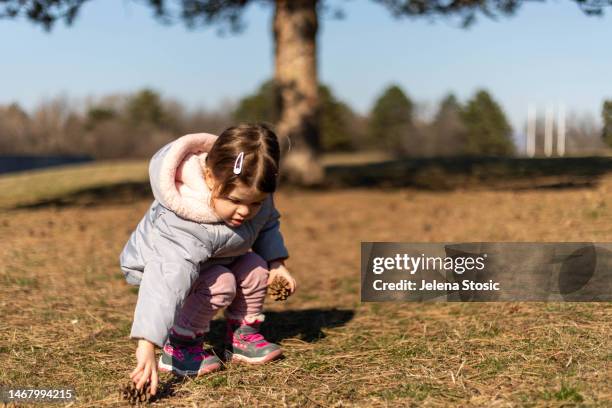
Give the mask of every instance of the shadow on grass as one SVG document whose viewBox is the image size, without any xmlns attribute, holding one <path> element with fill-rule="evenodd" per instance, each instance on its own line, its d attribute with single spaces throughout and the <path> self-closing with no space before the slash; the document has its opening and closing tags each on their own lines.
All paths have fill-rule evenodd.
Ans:
<svg viewBox="0 0 612 408">
<path fill-rule="evenodd" d="M 15 206 L 14 209 L 37 209 L 47 207 L 65 207 L 76 206 L 89 207 L 112 204 L 130 204 L 137 200 L 148 198 L 153 199 L 149 182 L 127 182 L 118 184 L 89 188 L 76 191 L 57 197 L 46 199 L 42 199 L 32 203 L 23 204 Z"/>
<path fill-rule="evenodd" d="M 536 158 L 535 159 L 494 157 L 440 157 L 436 158 L 408 158 L 368 164 L 326 165 L 324 183 L 315 189 L 336 189 L 358 187 L 373 187 L 392 188 L 409 187 L 427 190 L 448 190 L 463 188 L 515 190 L 591 188 L 597 187 L 600 177 L 612 171 L 612 158 L 604 157 Z M 17 205 L 12 209 L 35 209 L 49 207 L 81 206 L 85 207 L 114 204 L 130 204 L 137 200 L 146 199 L 153 199 L 149 183 L 150 182 L 130 182 L 83 189 L 57 197 L 38 200 L 34 202 Z M 281 187 L 292 189 L 296 187 L 285 183 Z"/>
<path fill-rule="evenodd" d="M 261 332 L 269 341 L 277 343 L 288 338 L 292 338 L 296 337 L 305 342 L 315 342 L 325 337 L 322 329 L 343 326 L 354 317 L 354 310 L 331 308 L 333 309 L 311 309 L 291 311 L 269 311 L 265 312 L 265 321 L 261 326 Z M 216 351 L 223 351 L 226 331 L 226 324 L 225 320 L 215 320 L 211 322 L 210 340 Z"/>
<path fill-rule="evenodd" d="M 612 158 L 604 157 L 532 158 L 454 156 L 456 157 L 408 158 L 368 164 L 326 166 L 325 178 L 327 187 L 362 187 L 369 186 L 392 187 L 411 187 L 432 190 L 451 190 L 455 188 L 483 188 L 512 190 L 543 189 L 591 188 L 597 186 L 600 177 L 612 171 Z"/>
<path fill-rule="evenodd" d="M 169 374 L 167 379 L 161 377 L 160 374 L 158 388 L 156 394 L 152 396 L 150 402 L 152 403 L 163 399 L 172 397 L 176 396 L 176 390 L 177 386 L 183 383 L 189 379 L 179 377 Z"/>
<path fill-rule="evenodd" d="M 292 311 L 282 311 L 278 312 L 270 311 L 265 312 L 265 322 L 261 327 L 261 332 L 269 341 L 277 343 L 284 339 L 296 337 L 307 342 L 315 342 L 325 337 L 322 329 L 343 326 L 354 317 L 354 310 L 331 308 L 333 309 L 311 309 Z M 160 379 L 158 390 L 155 396 L 151 398 L 152 402 L 176 396 L 176 387 L 189 379 L 177 377 L 171 374 L 164 375 Z M 224 356 L 225 346 L 226 320 L 212 320 L 210 330 L 209 341 L 218 357 Z"/>
</svg>

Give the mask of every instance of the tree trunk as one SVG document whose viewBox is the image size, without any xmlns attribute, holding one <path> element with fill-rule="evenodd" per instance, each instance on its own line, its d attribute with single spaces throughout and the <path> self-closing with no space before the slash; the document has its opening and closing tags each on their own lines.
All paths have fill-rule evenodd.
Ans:
<svg viewBox="0 0 612 408">
<path fill-rule="evenodd" d="M 317 7 L 317 0 L 276 0 L 273 30 L 275 43 L 275 81 L 278 88 L 278 98 L 280 118 L 277 128 L 283 152 L 288 152 L 282 160 L 283 175 L 291 182 L 303 185 L 318 185 L 323 179 L 323 169 L 319 160 L 320 141 L 319 136 L 319 122 L 316 38 L 318 26 Z"/>
</svg>

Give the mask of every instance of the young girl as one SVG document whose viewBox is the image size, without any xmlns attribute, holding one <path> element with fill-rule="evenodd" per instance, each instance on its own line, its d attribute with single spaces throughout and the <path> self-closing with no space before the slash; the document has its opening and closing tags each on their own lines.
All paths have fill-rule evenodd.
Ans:
<svg viewBox="0 0 612 408">
<path fill-rule="evenodd" d="M 121 267 L 128 283 L 140 286 L 130 338 L 139 339 L 136 352 L 137 366 L 130 376 L 140 390 L 148 380 L 151 384 L 151 394 L 155 394 L 158 380 L 157 369 L 183 375 L 199 375 L 220 369 L 220 359 L 202 347 L 211 320 L 218 309 L 225 307 L 228 349 L 233 359 L 249 363 L 265 363 L 280 356 L 282 352 L 279 346 L 266 340 L 259 332 L 259 325 L 265 320 L 262 310 L 268 284 L 277 276 L 282 276 L 289 282 L 292 294 L 297 284 L 283 264 L 288 255 L 279 227 L 280 215 L 274 206 L 272 193 L 276 190 L 280 151 L 276 135 L 265 125 L 241 125 L 225 130 L 219 137 L 203 133 L 186 135 L 163 147 L 152 158 L 149 168 L 150 181 L 155 200 L 131 236 L 120 256 Z M 155 359 L 155 344 L 163 349 L 157 365 Z"/>
</svg>

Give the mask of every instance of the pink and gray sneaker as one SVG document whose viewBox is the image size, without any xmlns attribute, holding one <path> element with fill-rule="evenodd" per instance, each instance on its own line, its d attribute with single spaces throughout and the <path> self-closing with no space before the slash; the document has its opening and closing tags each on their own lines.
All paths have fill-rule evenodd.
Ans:
<svg viewBox="0 0 612 408">
<path fill-rule="evenodd" d="M 164 345 L 158 364 L 159 370 L 165 372 L 172 372 L 180 376 L 198 376 L 218 370 L 221 366 L 221 361 L 216 355 L 207 351 L 202 347 L 206 336 L 202 334 L 195 337 L 182 336 L 171 329 L 169 336 Z"/>
<path fill-rule="evenodd" d="M 243 319 L 236 319 L 232 318 L 226 314 L 227 324 L 226 341 L 228 349 L 226 351 L 227 360 L 238 361 L 253 364 L 262 364 L 274 360 L 282 355 L 282 351 L 279 345 L 267 341 L 259 332 L 259 328 L 265 317 L 262 313 L 254 316 L 248 316 Z"/>
</svg>

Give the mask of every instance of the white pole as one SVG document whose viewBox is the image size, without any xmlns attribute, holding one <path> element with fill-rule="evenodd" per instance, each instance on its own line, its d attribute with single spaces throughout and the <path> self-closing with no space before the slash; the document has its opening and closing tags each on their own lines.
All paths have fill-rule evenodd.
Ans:
<svg viewBox="0 0 612 408">
<path fill-rule="evenodd" d="M 526 153 L 529 158 L 534 157 L 535 153 L 536 126 L 536 108 L 534 104 L 529 104 L 528 107 L 527 130 L 526 141 Z"/>
<path fill-rule="evenodd" d="M 546 110 L 545 123 L 545 129 L 544 152 L 547 158 L 552 155 L 553 143 L 553 133 L 554 111 L 552 105 L 548 105 Z"/>
<path fill-rule="evenodd" d="M 558 109 L 557 128 L 557 152 L 560 157 L 563 157 L 565 153 L 566 129 L 565 114 L 565 106 L 562 104 L 560 104 Z"/>
</svg>

